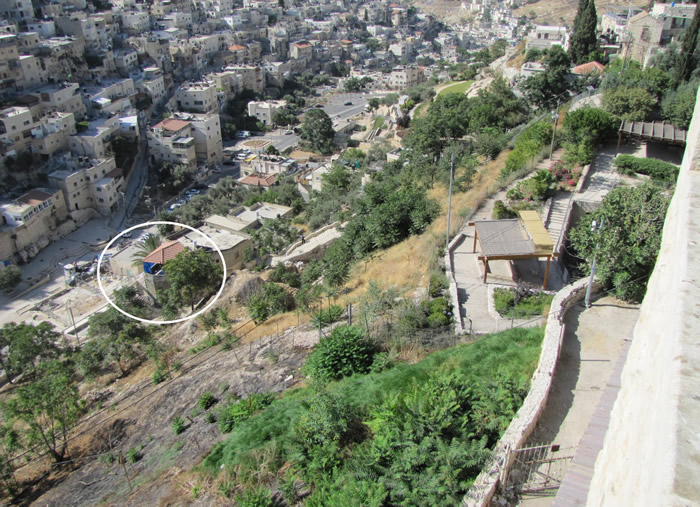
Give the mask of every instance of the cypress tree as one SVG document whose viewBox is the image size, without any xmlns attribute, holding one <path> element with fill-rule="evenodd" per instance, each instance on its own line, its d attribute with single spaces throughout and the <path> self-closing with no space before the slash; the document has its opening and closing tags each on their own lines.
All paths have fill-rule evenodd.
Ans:
<svg viewBox="0 0 700 507">
<path fill-rule="evenodd" d="M 685 31 L 683 35 L 683 42 L 674 73 L 674 80 L 678 83 L 689 80 L 692 73 L 698 62 L 695 53 L 697 46 L 698 34 L 700 30 L 700 8 L 696 8 L 694 16 L 690 26 Z"/>
<path fill-rule="evenodd" d="M 597 14 L 594 0 L 580 0 L 576 18 L 574 22 L 573 33 L 570 40 L 569 54 L 573 62 L 577 64 L 584 63 L 588 60 L 590 54 L 597 49 L 597 36 L 596 32 L 597 20 Z"/>
</svg>

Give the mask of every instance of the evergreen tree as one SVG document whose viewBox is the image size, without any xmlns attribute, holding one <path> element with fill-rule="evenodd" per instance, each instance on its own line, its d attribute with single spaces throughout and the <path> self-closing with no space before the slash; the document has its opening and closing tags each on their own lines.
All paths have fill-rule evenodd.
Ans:
<svg viewBox="0 0 700 507">
<path fill-rule="evenodd" d="M 590 54 L 597 49 L 597 36 L 596 32 L 597 20 L 597 14 L 594 0 L 580 0 L 579 6 L 573 28 L 573 33 L 570 40 L 569 53 L 572 61 L 576 64 L 585 63 L 589 58 Z"/>
<path fill-rule="evenodd" d="M 677 83 L 689 80 L 692 73 L 698 62 L 698 58 L 695 53 L 697 46 L 698 34 L 700 31 L 700 9 L 696 9 L 691 25 L 686 29 L 683 35 L 683 42 L 681 50 L 676 63 L 674 78 Z"/>
</svg>

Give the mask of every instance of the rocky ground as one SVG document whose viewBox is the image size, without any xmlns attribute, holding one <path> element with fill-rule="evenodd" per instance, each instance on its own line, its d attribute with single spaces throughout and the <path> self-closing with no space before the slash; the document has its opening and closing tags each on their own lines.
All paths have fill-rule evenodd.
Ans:
<svg viewBox="0 0 700 507">
<path fill-rule="evenodd" d="M 318 331 L 310 328 L 294 328 L 249 343 L 243 335 L 238 345 L 226 351 L 219 345 L 193 356 L 188 350 L 204 338 L 205 332 L 194 322 L 190 321 L 172 329 L 167 340 L 182 351 L 176 359 L 183 364 L 170 380 L 153 386 L 150 375 L 155 367 L 148 362 L 127 377 L 105 386 L 95 386 L 86 393 L 87 398 L 95 400 L 93 412 L 75 429 L 69 449 L 71 462 L 60 468 L 52 466 L 48 460 L 20 469 L 16 477 L 21 480 L 35 479 L 45 473 L 31 493 L 22 500 L 24 504 L 35 503 L 46 505 L 158 505 L 187 502 L 192 496 L 186 478 L 192 468 L 204 458 L 216 443 L 226 438 L 215 425 L 205 421 L 205 412 L 198 408 L 198 399 L 204 392 L 212 392 L 220 401 L 232 393 L 242 397 L 259 392 L 280 392 L 302 381 L 297 371 L 318 339 Z M 126 457 L 131 448 L 142 448 L 138 462 L 125 464 L 132 488 L 118 459 L 110 461 L 109 455 L 118 458 L 120 453 Z M 217 306 L 228 307 L 241 283 L 229 286 Z M 170 423 L 176 416 L 186 419 L 187 429 L 179 435 L 174 434 Z M 243 327 L 239 320 L 232 328 Z M 209 504 L 215 500 L 211 498 L 204 503 Z"/>
</svg>

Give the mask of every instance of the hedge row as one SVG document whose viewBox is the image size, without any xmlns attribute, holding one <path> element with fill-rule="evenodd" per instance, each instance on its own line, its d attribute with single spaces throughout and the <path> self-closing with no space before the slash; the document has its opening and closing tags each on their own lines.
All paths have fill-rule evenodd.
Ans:
<svg viewBox="0 0 700 507">
<path fill-rule="evenodd" d="M 617 171 L 623 174 L 631 175 L 636 173 L 650 176 L 652 179 L 662 181 L 675 182 L 678 176 L 679 168 L 672 164 L 657 159 L 649 158 L 641 158 L 628 155 L 619 155 L 614 161 Z"/>
<path fill-rule="evenodd" d="M 551 123 L 545 121 L 541 121 L 526 129 L 516 140 L 513 151 L 508 156 L 504 167 L 501 171 L 501 177 L 505 177 L 525 167 L 528 162 L 537 156 L 544 147 L 550 142 L 552 134 L 552 127 Z"/>
</svg>

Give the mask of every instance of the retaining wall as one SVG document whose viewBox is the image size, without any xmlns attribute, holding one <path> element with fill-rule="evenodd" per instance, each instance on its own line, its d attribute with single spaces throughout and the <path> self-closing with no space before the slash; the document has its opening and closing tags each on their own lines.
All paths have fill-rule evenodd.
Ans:
<svg viewBox="0 0 700 507">
<path fill-rule="evenodd" d="M 545 407 L 553 379 L 565 331 L 564 319 L 567 310 L 585 296 L 588 279 L 586 278 L 563 288 L 554 296 L 548 317 L 538 366 L 532 378 L 529 392 L 517 414 L 497 444 L 490 464 L 481 472 L 463 500 L 462 505 L 466 507 L 485 506 L 489 504 L 501 480 L 512 465 L 512 455 L 509 451 L 523 446 L 534 429 L 540 415 Z M 594 290 L 599 289 L 600 285 L 597 281 L 594 285 Z"/>
<path fill-rule="evenodd" d="M 455 319 L 455 334 L 461 334 L 465 332 L 464 322 L 461 313 L 461 308 L 454 271 L 453 252 L 465 237 L 464 233 L 460 232 L 453 239 L 449 244 L 444 259 L 449 286 L 449 293 L 453 304 L 453 308 Z"/>
</svg>

